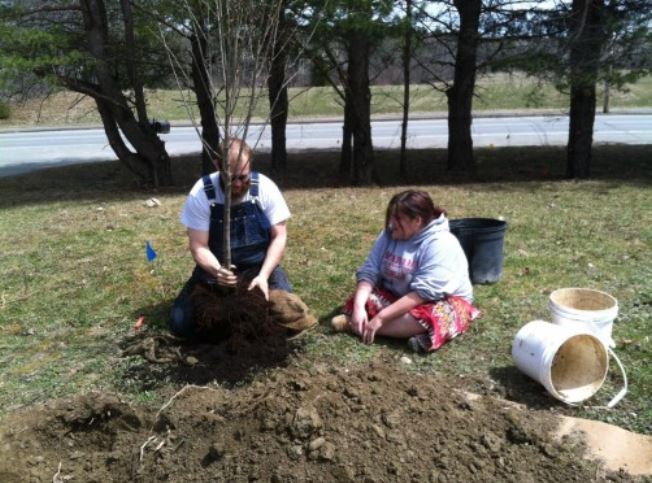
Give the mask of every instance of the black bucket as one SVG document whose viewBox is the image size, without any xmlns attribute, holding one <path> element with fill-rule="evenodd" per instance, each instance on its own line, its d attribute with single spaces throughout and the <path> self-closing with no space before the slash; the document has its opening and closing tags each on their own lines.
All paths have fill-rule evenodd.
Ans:
<svg viewBox="0 0 652 483">
<path fill-rule="evenodd" d="M 465 219 L 449 220 L 450 230 L 459 240 L 469 263 L 469 272 L 472 283 L 477 284 L 485 284 L 498 282 L 502 274 L 504 235 L 507 229 L 507 222 L 499 220 L 486 218 L 463 218 Z"/>
</svg>

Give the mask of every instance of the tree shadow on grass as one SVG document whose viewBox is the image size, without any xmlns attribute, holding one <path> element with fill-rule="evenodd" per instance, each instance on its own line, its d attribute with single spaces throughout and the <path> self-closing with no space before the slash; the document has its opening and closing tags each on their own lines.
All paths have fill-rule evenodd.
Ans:
<svg viewBox="0 0 652 483">
<path fill-rule="evenodd" d="M 545 183 L 563 180 L 566 168 L 565 147 L 540 147 L 476 148 L 477 172 L 473 178 L 446 171 L 447 153 L 444 149 L 408 150 L 408 175 L 403 178 L 399 175 L 398 150 L 375 150 L 375 156 L 379 186 L 440 185 L 467 183 L 497 183 L 494 188 L 498 190 L 513 189 L 533 190 L 532 182 Z M 152 197 L 166 195 L 185 195 L 200 176 L 200 156 L 194 155 L 174 158 L 171 166 L 176 186 L 158 189 L 140 186 L 129 172 L 116 161 L 57 167 L 20 175 L 0 178 L 0 189 L 3 193 L 0 203 L 0 209 L 14 206 L 48 203 L 55 201 L 77 200 L 126 201 L 132 199 L 144 200 Z M 339 151 L 309 151 L 289 153 L 286 172 L 280 173 L 273 171 L 269 153 L 257 153 L 254 163 L 255 168 L 275 180 L 282 189 L 314 189 L 347 187 L 338 176 Z M 592 179 L 611 179 L 617 184 L 648 184 L 652 176 L 652 145 L 598 145 L 593 148 Z"/>
</svg>

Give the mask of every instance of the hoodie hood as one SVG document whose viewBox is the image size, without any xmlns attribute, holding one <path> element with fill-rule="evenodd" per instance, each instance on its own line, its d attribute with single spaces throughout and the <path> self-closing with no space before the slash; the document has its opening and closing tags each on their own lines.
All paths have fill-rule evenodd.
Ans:
<svg viewBox="0 0 652 483">
<path fill-rule="evenodd" d="M 449 222 L 445 214 L 442 213 L 438 218 L 433 220 L 427 225 L 414 235 L 409 241 L 419 244 L 428 239 L 435 238 L 443 232 L 449 232 Z"/>
</svg>

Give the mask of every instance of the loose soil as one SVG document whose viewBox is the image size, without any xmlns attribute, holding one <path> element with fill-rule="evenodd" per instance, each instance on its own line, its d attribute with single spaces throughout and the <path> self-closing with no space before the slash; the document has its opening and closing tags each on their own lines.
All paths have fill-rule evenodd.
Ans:
<svg viewBox="0 0 652 483">
<path fill-rule="evenodd" d="M 278 354 L 266 361 L 276 367 L 264 369 L 245 383 L 224 385 L 213 382 L 207 385 L 170 383 L 162 388 L 167 403 L 157 408 L 135 407 L 108 393 L 93 393 L 47 403 L 8 415 L 4 420 L 0 436 L 0 482 L 47 481 L 262 481 L 283 482 L 306 481 L 412 481 L 416 482 L 471 481 L 633 481 L 626 473 L 606 473 L 598 463 L 581 459 L 582 445 L 572 438 L 556 443 L 550 434 L 558 421 L 545 411 L 523 409 L 491 397 L 475 397 L 459 389 L 459 380 L 409 371 L 407 362 L 391 359 L 349 370 L 338 366 L 337 361 L 318 361 L 292 350 L 283 357 Z M 237 373 L 253 363 L 254 351 L 248 351 L 245 360 L 225 347 L 198 346 L 180 348 L 181 359 L 151 366 L 174 366 L 186 374 L 210 372 L 223 375 Z"/>
</svg>

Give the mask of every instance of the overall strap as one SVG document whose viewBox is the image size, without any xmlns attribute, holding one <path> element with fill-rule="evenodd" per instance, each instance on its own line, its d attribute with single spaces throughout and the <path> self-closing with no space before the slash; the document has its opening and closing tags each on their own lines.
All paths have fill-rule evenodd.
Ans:
<svg viewBox="0 0 652 483">
<path fill-rule="evenodd" d="M 204 186 L 204 191 L 209 201 L 213 201 L 216 199 L 216 195 L 215 188 L 211 180 L 210 175 L 206 175 L 202 177 L 202 178 Z"/>
<path fill-rule="evenodd" d="M 252 197 L 257 199 L 259 194 L 259 173 L 256 171 L 252 171 L 251 176 L 250 194 Z"/>
</svg>

